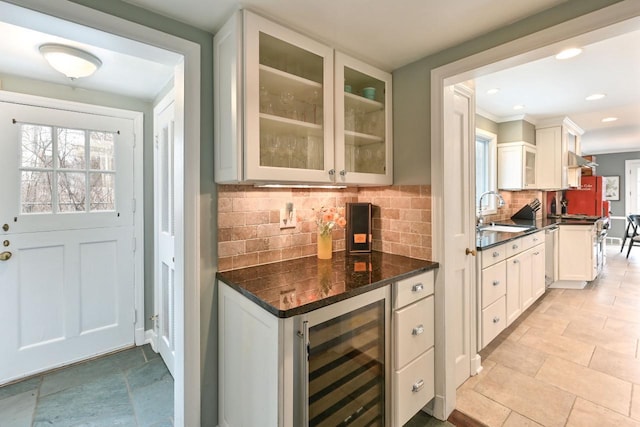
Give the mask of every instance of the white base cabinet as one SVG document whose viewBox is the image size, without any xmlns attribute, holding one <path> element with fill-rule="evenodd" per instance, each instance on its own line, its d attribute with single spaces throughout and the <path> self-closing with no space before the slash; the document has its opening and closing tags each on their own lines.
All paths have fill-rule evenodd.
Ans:
<svg viewBox="0 0 640 427">
<path fill-rule="evenodd" d="M 402 426 L 410 419 L 435 396 L 434 366 L 434 271 L 429 271 L 413 277 L 396 282 L 393 286 L 393 342 L 394 366 L 392 404 L 393 408 L 393 425 Z"/>
<path fill-rule="evenodd" d="M 219 279 L 219 317 L 219 426 L 224 427 L 298 427 L 310 425 L 328 426 L 343 425 L 375 425 L 402 426 L 435 397 L 434 271 L 428 271 L 306 313 L 287 318 L 278 318 Z M 356 396 L 353 400 L 344 396 Z"/>
<path fill-rule="evenodd" d="M 540 231 L 482 251 L 479 263 L 479 329 L 478 334 L 479 348 L 484 348 L 503 330 L 514 321 L 545 292 L 545 257 L 544 232 Z"/>
<path fill-rule="evenodd" d="M 595 225 L 561 225 L 559 228 L 559 253 L 558 268 L 559 280 L 588 281 L 594 280 L 597 276 L 598 271 L 597 258 L 597 246 Z"/>
</svg>

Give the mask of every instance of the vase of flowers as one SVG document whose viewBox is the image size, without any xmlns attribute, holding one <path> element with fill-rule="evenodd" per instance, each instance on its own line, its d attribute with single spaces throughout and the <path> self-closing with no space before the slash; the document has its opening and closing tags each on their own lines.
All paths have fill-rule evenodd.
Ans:
<svg viewBox="0 0 640 427">
<path fill-rule="evenodd" d="M 313 208 L 315 216 L 315 220 L 317 227 L 317 255 L 319 259 L 330 259 L 332 256 L 332 231 L 336 226 L 343 227 L 346 225 L 346 221 L 343 210 L 339 210 L 334 207 L 326 207 L 322 206 L 318 209 Z"/>
</svg>

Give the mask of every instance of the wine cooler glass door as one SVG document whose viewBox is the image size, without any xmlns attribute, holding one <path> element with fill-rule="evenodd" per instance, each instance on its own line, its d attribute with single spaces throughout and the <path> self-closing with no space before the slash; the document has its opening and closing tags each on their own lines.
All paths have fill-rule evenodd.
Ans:
<svg viewBox="0 0 640 427">
<path fill-rule="evenodd" d="M 384 426 L 386 414 L 386 357 L 386 337 L 385 298 L 314 324 L 307 320 L 303 327 L 307 337 L 307 348 L 308 360 L 303 373 L 307 380 L 305 387 L 307 405 L 304 411 L 305 426 Z"/>
</svg>

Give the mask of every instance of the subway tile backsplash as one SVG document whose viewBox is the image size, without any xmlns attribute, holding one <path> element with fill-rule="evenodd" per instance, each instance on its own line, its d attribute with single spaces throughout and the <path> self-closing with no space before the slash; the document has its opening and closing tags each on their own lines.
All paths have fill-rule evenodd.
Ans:
<svg viewBox="0 0 640 427">
<path fill-rule="evenodd" d="M 370 202 L 374 205 L 372 226 L 374 250 L 428 260 L 432 258 L 431 241 L 431 186 L 401 186 L 350 188 L 339 190 L 309 189 L 271 189 L 237 185 L 218 185 L 218 270 L 223 271 L 308 256 L 316 254 L 316 228 L 312 209 L 322 206 L 344 208 L 347 202 Z M 291 202 L 296 210 L 297 223 L 295 228 L 280 229 L 280 210 Z M 343 229 L 333 229 L 333 250 L 345 250 L 345 233 Z"/>
</svg>

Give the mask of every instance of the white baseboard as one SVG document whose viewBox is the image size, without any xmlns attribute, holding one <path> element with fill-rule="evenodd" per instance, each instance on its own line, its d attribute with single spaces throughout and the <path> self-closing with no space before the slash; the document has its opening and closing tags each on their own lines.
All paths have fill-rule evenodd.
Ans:
<svg viewBox="0 0 640 427">
<path fill-rule="evenodd" d="M 144 329 L 145 328 L 136 328 L 134 331 L 134 339 L 136 346 L 141 346 L 145 344 L 146 342 L 146 333 Z"/>
<path fill-rule="evenodd" d="M 158 352 L 157 345 L 157 335 L 153 329 L 149 330 L 144 331 L 144 344 L 150 344 L 152 348 L 155 352 Z"/>
</svg>

